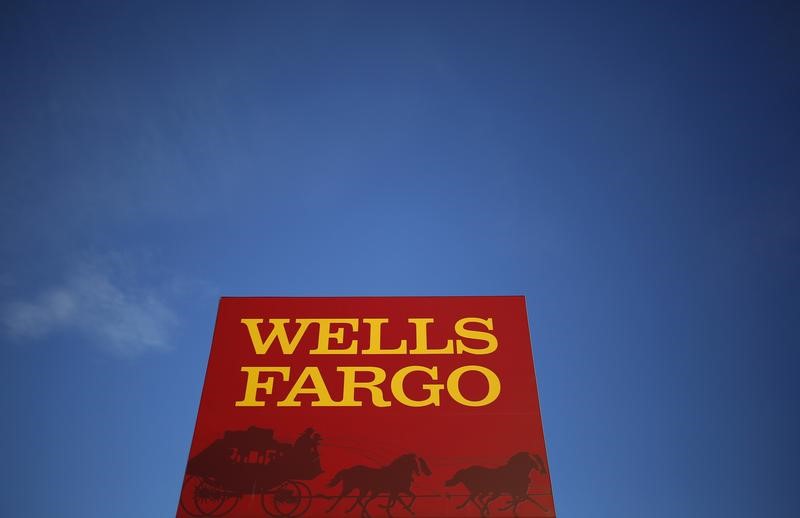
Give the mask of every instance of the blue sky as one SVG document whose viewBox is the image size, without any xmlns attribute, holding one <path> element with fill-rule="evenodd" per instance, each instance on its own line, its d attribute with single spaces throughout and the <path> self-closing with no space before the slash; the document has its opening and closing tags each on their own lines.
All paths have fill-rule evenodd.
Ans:
<svg viewBox="0 0 800 518">
<path fill-rule="evenodd" d="M 798 301 L 800 245 L 800 35 L 800 11 L 791 2 L 651 5 L 619 2 L 601 9 L 592 3 L 343 3 L 339 4 L 30 2 L 6 4 L 0 17 L 0 215 L 0 351 L 3 468 L 0 472 L 1 516 L 154 517 L 174 514 L 201 388 L 219 295 L 526 295 L 557 509 L 561 517 L 791 516 L 798 483 Z"/>
</svg>

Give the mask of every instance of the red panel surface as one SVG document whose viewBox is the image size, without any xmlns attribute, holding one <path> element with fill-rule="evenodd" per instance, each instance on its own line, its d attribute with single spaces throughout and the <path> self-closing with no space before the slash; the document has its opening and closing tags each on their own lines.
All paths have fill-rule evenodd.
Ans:
<svg viewBox="0 0 800 518">
<path fill-rule="evenodd" d="M 442 517 L 457 516 L 555 516 L 533 365 L 524 297 L 412 297 L 354 298 L 221 298 L 202 397 L 177 516 L 386 516 L 411 516 Z M 293 353 L 287 354 L 276 340 L 263 355 L 256 351 L 277 325 L 275 319 L 287 319 L 286 336 L 290 339 L 306 325 Z M 297 406 L 287 406 L 287 397 L 298 378 L 318 369 L 325 389 L 308 380 L 301 386 L 308 391 L 291 399 Z M 350 391 L 345 380 L 348 371 L 356 382 L 368 382 L 385 373 L 386 379 L 374 389 L 354 388 L 351 406 L 340 406 Z M 257 389 L 248 404 L 263 401 L 263 406 L 242 406 L 249 381 L 264 383 L 272 376 L 272 391 Z M 374 330 L 379 327 L 381 349 L 396 350 L 405 339 L 406 351 L 401 354 L 367 354 L 363 351 L 379 347 Z M 452 353 L 415 354 L 423 332 L 429 349 L 442 349 L 451 341 Z M 431 388 L 439 393 L 439 404 L 415 407 L 402 403 L 430 400 Z M 403 369 L 413 365 L 428 370 L 414 370 L 392 389 L 392 379 Z M 280 371 L 257 373 L 258 368 L 289 368 L 285 379 Z M 492 373 L 500 384 L 496 399 L 490 390 Z M 319 319 L 355 319 L 321 325 Z M 447 381 L 458 368 L 464 373 L 458 380 Z M 318 354 L 327 348 L 341 353 Z M 324 336 L 326 325 L 330 325 L 330 337 Z M 252 337 L 246 319 L 257 334 Z"/>
</svg>

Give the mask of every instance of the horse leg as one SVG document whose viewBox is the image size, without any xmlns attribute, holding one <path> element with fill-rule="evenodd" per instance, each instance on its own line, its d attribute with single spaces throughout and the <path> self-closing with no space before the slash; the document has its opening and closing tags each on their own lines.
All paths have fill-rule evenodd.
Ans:
<svg viewBox="0 0 800 518">
<path fill-rule="evenodd" d="M 394 494 L 393 493 L 389 493 L 388 495 L 387 493 L 387 502 L 384 506 L 384 504 L 379 504 L 379 506 L 385 509 L 387 509 L 393 507 L 398 497 Z"/>
<path fill-rule="evenodd" d="M 356 506 L 361 504 L 361 500 L 364 494 L 363 495 L 363 491 L 360 487 L 359 489 L 359 493 L 357 497 L 355 499 L 353 504 L 345 511 L 348 512 L 348 513 L 352 511 Z"/>
<path fill-rule="evenodd" d="M 526 499 L 512 496 L 508 504 L 504 507 L 499 510 L 506 510 L 511 509 L 514 517 L 518 517 L 516 509 L 520 503 Z"/>
<path fill-rule="evenodd" d="M 338 496 L 334 502 L 326 511 L 327 512 L 331 512 L 341 501 L 341 500 L 351 492 L 352 488 L 344 484 L 343 488 L 342 493 Z"/>
<path fill-rule="evenodd" d="M 512 496 L 511 498 L 505 506 L 499 509 L 500 510 L 505 511 L 503 510 L 508 510 L 515 506 L 516 504 L 515 502 L 517 501 L 515 497 Z"/>
<path fill-rule="evenodd" d="M 461 509 L 466 506 L 469 502 L 475 503 L 474 498 L 475 495 L 471 493 L 461 504 L 456 506 L 456 509 Z"/>
<path fill-rule="evenodd" d="M 487 513 L 484 508 L 485 508 L 484 500 L 485 498 L 485 493 L 479 492 L 475 492 L 477 493 L 472 493 L 468 500 L 472 502 L 479 511 L 481 517 L 487 516 Z"/>
<path fill-rule="evenodd" d="M 518 517 L 517 512 L 517 507 L 521 501 L 525 500 L 523 499 L 516 499 L 516 497 L 513 501 L 513 505 L 512 510 L 513 516 L 516 518 Z"/>
<path fill-rule="evenodd" d="M 415 515 L 414 510 L 413 512 L 412 507 L 416 499 L 416 496 L 411 490 L 403 492 L 411 496 L 411 498 L 408 504 L 405 503 L 402 498 L 398 495 L 397 499 L 401 504 L 411 515 Z"/>
<path fill-rule="evenodd" d="M 483 509 L 484 507 L 483 502 L 485 498 L 484 494 L 483 493 L 479 493 L 472 499 L 472 503 L 479 509 L 477 510 L 481 513 L 481 517 L 486 515 L 486 513 Z"/>
<path fill-rule="evenodd" d="M 365 502 L 361 502 L 362 511 L 361 516 L 363 518 L 371 518 L 368 508 L 369 504 L 378 496 L 378 493 L 372 492 L 371 496 L 368 492 L 368 498 Z M 359 500 L 360 501 L 360 497 Z"/>
<path fill-rule="evenodd" d="M 548 512 L 548 510 L 538 502 L 532 498 L 530 496 L 526 495 L 526 500 L 528 500 L 535 504 L 538 507 L 544 512 Z"/>
<path fill-rule="evenodd" d="M 405 490 L 398 493 L 395 497 L 396 502 L 399 502 L 402 507 L 406 510 L 412 515 L 416 515 L 415 514 L 412 508 L 413 504 L 416 499 L 416 495 L 409 490 Z M 400 494 L 408 494 L 411 498 L 407 504 Z"/>
<path fill-rule="evenodd" d="M 382 505 L 380 506 L 386 510 L 387 517 L 391 518 L 391 509 L 395 504 L 399 498 L 398 494 L 394 492 L 390 492 L 387 496 L 387 501 L 386 505 Z"/>
<path fill-rule="evenodd" d="M 481 517 L 489 517 L 489 507 L 490 503 L 494 501 L 499 495 L 495 493 L 489 493 L 483 500 L 481 509 Z"/>
</svg>

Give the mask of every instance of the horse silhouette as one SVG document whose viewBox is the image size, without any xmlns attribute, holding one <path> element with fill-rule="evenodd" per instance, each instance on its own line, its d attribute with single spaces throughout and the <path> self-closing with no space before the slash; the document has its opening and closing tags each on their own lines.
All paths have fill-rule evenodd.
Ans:
<svg viewBox="0 0 800 518">
<path fill-rule="evenodd" d="M 507 494 L 512 498 L 505 507 L 500 508 L 501 511 L 511 509 L 516 517 L 516 507 L 522 502 L 528 500 L 540 507 L 527 493 L 530 482 L 529 474 L 533 469 L 542 474 L 546 473 L 543 461 L 538 455 L 531 455 L 526 452 L 521 452 L 512 456 L 505 465 L 495 468 L 489 468 L 481 466 L 473 466 L 457 471 L 452 478 L 445 482 L 445 486 L 452 486 L 461 483 L 468 489 L 469 495 L 465 501 L 456 507 L 460 509 L 471 502 L 479 509 L 482 517 L 489 516 L 489 504 L 502 495 Z"/>
<path fill-rule="evenodd" d="M 361 518 L 369 518 L 368 506 L 370 502 L 382 495 L 386 495 L 387 499 L 386 505 L 382 506 L 386 510 L 387 516 L 391 516 L 390 510 L 398 501 L 408 511 L 413 514 L 412 506 L 417 496 L 411 491 L 412 478 L 421 474 L 430 475 L 431 471 L 424 459 L 411 453 L 399 457 L 388 465 L 380 468 L 373 468 L 366 466 L 358 465 L 339 471 L 327 485 L 331 488 L 342 482 L 342 492 L 326 512 L 331 512 L 341 500 L 355 490 L 359 491 L 354 503 L 346 512 L 352 511 L 357 506 L 362 506 Z M 400 495 L 410 495 L 410 501 L 406 503 Z"/>
</svg>

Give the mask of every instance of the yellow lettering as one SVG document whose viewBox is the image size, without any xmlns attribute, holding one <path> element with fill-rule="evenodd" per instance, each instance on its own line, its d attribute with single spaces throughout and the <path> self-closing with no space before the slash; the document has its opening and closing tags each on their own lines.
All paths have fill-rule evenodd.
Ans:
<svg viewBox="0 0 800 518">
<path fill-rule="evenodd" d="M 272 394 L 274 378 L 273 376 L 268 377 L 265 381 L 259 381 L 261 373 L 275 373 L 280 374 L 283 381 L 287 381 L 290 371 L 290 367 L 241 367 L 241 371 L 247 373 L 247 379 L 244 397 L 242 400 L 235 402 L 235 406 L 243 406 L 247 407 L 258 406 L 265 406 L 265 402 L 257 399 L 258 390 L 264 390 L 267 395 Z"/>
<path fill-rule="evenodd" d="M 310 322 L 301 322 L 301 326 L 290 341 L 284 326 L 291 321 L 288 319 L 269 319 L 269 323 L 273 326 L 272 330 L 265 341 L 262 339 L 259 327 L 264 321 L 263 319 L 253 319 L 243 318 L 240 322 L 247 327 L 255 353 L 261 355 L 266 354 L 277 337 L 281 348 L 284 355 L 288 355 L 293 354 L 308 327 Z"/>
<path fill-rule="evenodd" d="M 369 347 L 361 352 L 364 354 L 407 354 L 407 340 L 402 339 L 399 346 L 391 349 L 386 349 L 382 348 L 381 339 L 381 327 L 385 324 L 389 322 L 389 318 L 364 318 L 363 322 L 369 326 L 370 332 Z"/>
<path fill-rule="evenodd" d="M 461 339 L 456 340 L 456 352 L 460 354 L 465 352 L 477 355 L 485 355 L 494 352 L 498 346 L 497 338 L 491 333 L 484 331 L 467 329 L 466 325 L 472 323 L 482 324 L 488 331 L 493 331 L 493 322 L 492 318 L 485 319 L 470 317 L 459 319 L 455 326 L 455 330 L 456 334 L 465 339 L 481 340 L 486 342 L 486 346 L 482 348 L 476 348 L 467 346 Z"/>
<path fill-rule="evenodd" d="M 317 400 L 311 402 L 311 406 L 336 406 L 336 402 L 332 400 L 318 367 L 308 366 L 302 372 L 285 398 L 276 404 L 280 407 L 296 407 L 301 406 L 301 402 L 296 400 L 296 397 L 301 394 L 309 394 L 317 396 Z M 305 388 L 304 386 L 307 380 L 311 381 L 312 387 Z"/>
<path fill-rule="evenodd" d="M 404 383 L 406 376 L 413 372 L 423 372 L 428 374 L 434 381 L 438 379 L 437 367 L 428 368 L 420 366 L 408 366 L 397 371 L 393 377 L 391 383 L 391 387 L 392 393 L 397 401 L 404 405 L 411 407 L 421 407 L 431 405 L 440 406 L 440 391 L 444 388 L 442 384 L 423 384 L 422 388 L 428 391 L 428 398 L 421 400 L 414 400 L 408 397 L 404 390 Z"/>
<path fill-rule="evenodd" d="M 337 371 L 342 372 L 344 377 L 343 382 L 343 398 L 341 402 L 337 403 L 337 406 L 362 406 L 362 402 L 355 400 L 355 392 L 356 388 L 366 389 L 370 391 L 373 405 L 379 407 L 387 407 L 392 404 L 383 398 L 383 391 L 377 386 L 386 380 L 386 374 L 384 370 L 378 367 L 361 366 L 359 367 L 338 367 Z M 367 372 L 372 374 L 372 380 L 357 382 L 355 379 L 358 372 Z"/>
<path fill-rule="evenodd" d="M 453 400 L 465 406 L 476 407 L 485 406 L 496 400 L 500 393 L 500 382 L 496 374 L 489 369 L 481 366 L 473 365 L 468 365 L 455 369 L 449 376 L 447 382 L 447 388 L 449 393 Z M 484 376 L 488 384 L 488 390 L 486 396 L 482 399 L 475 401 L 469 400 L 464 397 L 460 390 L 459 382 L 462 375 L 470 371 L 479 372 Z"/>
<path fill-rule="evenodd" d="M 454 350 L 453 340 L 449 339 L 444 347 L 440 348 L 429 348 L 428 343 L 427 328 L 428 324 L 433 323 L 435 319 L 429 318 L 409 318 L 407 322 L 414 324 L 416 329 L 416 341 L 415 348 L 410 350 L 410 354 L 452 354 Z"/>
<path fill-rule="evenodd" d="M 344 328 L 340 327 L 336 331 L 332 331 L 331 326 L 335 324 L 337 325 L 350 326 L 354 332 L 358 330 L 358 319 L 299 319 L 296 321 L 307 325 L 313 322 L 317 322 L 319 326 L 319 336 L 317 348 L 308 352 L 315 355 L 320 354 L 357 354 L 357 349 L 358 341 L 354 339 L 346 349 L 330 349 L 331 340 L 335 338 L 335 343 L 342 344 L 344 340 Z"/>
</svg>

